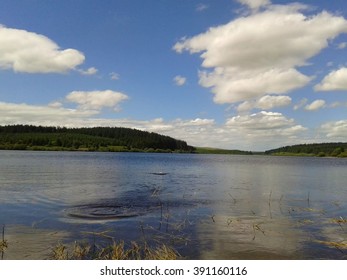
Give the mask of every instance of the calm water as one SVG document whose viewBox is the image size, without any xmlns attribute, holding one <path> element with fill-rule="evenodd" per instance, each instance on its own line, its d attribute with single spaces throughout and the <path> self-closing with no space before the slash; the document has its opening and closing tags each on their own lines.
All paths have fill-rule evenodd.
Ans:
<svg viewBox="0 0 347 280">
<path fill-rule="evenodd" d="M 129 243 L 133 240 L 171 244 L 187 259 L 345 259 L 347 255 L 347 159 L 212 155 L 119 153 L 38 152 L 16 151 L 0 151 L 0 226 L 5 225 L 5 237 L 10 245 L 2 258 L 7 259 L 46 259 L 53 246 L 60 242 L 68 244 L 78 240 L 92 240 L 97 236 L 98 242 L 109 242 L 111 238 Z"/>
</svg>

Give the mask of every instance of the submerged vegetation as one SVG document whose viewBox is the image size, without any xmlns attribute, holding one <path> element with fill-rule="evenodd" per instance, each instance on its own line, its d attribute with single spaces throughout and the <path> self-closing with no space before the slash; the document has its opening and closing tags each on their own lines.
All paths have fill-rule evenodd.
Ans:
<svg viewBox="0 0 347 280">
<path fill-rule="evenodd" d="M 44 150 L 67 151 L 98 151 L 121 152 L 191 152 L 195 149 L 184 141 L 178 140 L 171 137 L 130 128 L 108 127 L 80 128 L 49 127 L 26 125 L 12 125 L 8 126 L 0 126 L 0 150 Z"/>
</svg>

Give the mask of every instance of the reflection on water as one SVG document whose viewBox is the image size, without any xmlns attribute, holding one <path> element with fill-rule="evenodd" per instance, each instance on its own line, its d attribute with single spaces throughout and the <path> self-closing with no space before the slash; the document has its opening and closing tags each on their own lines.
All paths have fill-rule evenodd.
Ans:
<svg viewBox="0 0 347 280">
<path fill-rule="evenodd" d="M 43 259 L 54 243 L 86 239 L 93 240 L 102 233 L 110 240 L 162 242 L 172 245 L 187 259 L 346 259 L 347 203 L 346 173 L 347 159 L 311 158 L 290 158 L 282 157 L 166 154 L 36 152 L 0 151 L 0 224 L 6 224 L 6 235 L 9 245 L 4 257 L 8 259 Z"/>
<path fill-rule="evenodd" d="M 31 259 L 48 259 L 50 254 L 53 247 L 55 247 L 60 240 L 64 240 L 64 238 L 68 237 L 68 233 L 63 231 L 54 231 L 46 229 L 41 229 L 19 225 L 10 225 L 5 227 L 6 231 L 5 237 L 8 243 L 8 247 L 4 253 L 4 259 L 14 260 Z"/>
</svg>

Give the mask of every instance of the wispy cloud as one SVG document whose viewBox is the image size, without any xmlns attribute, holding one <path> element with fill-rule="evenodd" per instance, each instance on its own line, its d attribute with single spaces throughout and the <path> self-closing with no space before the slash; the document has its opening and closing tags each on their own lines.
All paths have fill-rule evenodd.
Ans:
<svg viewBox="0 0 347 280">
<path fill-rule="evenodd" d="M 346 48 L 347 46 L 347 42 L 343 42 L 338 45 L 338 49 L 342 49 L 341 50 Z"/>
<path fill-rule="evenodd" d="M 196 6 L 196 11 L 201 12 L 206 10 L 210 7 L 206 4 L 200 3 Z"/>
<path fill-rule="evenodd" d="M 337 101 L 332 103 L 327 107 L 331 108 L 346 107 L 347 107 L 347 102 L 346 102 Z"/>
<path fill-rule="evenodd" d="M 298 110 L 305 106 L 307 104 L 308 100 L 307 98 L 304 98 L 300 100 L 293 108 L 293 110 Z"/>
<path fill-rule="evenodd" d="M 83 75 L 89 76 L 97 74 L 98 71 L 99 70 L 94 67 L 91 67 L 86 70 L 79 69 L 78 71 Z"/>
<path fill-rule="evenodd" d="M 120 75 L 118 73 L 112 72 L 109 74 L 111 80 L 119 80 L 120 79 Z"/>
<path fill-rule="evenodd" d="M 240 3 L 247 6 L 252 10 L 258 10 L 259 8 L 267 6 L 271 4 L 271 1 L 269 0 L 236 0 Z"/>
<path fill-rule="evenodd" d="M 173 78 L 174 83 L 178 86 L 182 86 L 186 84 L 187 79 L 185 77 L 178 75 Z"/>
</svg>

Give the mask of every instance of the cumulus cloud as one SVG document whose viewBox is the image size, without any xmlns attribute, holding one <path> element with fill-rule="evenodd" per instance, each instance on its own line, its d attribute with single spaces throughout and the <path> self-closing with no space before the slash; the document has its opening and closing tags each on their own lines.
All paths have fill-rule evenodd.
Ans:
<svg viewBox="0 0 347 280">
<path fill-rule="evenodd" d="M 333 140 L 340 141 L 342 138 L 343 142 L 346 138 L 347 136 L 347 120 L 339 120 L 341 121 L 332 122 L 328 122 L 321 125 L 320 130 L 323 134 L 324 133 L 326 137 L 330 138 L 331 141 L 335 141 Z"/>
<path fill-rule="evenodd" d="M 188 120 L 177 119 L 168 122 L 161 118 L 159 118 L 149 121 L 136 122 L 137 124 L 137 128 L 143 130 L 147 130 L 165 134 L 170 135 L 177 138 L 185 138 L 189 135 L 199 135 L 200 132 L 207 131 L 207 128 L 213 128 L 216 122 L 212 119 L 203 119 L 199 118 Z"/>
<path fill-rule="evenodd" d="M 83 75 L 89 76 L 91 75 L 95 75 L 98 71 L 99 70 L 94 67 L 91 67 L 86 70 L 81 70 L 83 69 L 77 70 Z"/>
<path fill-rule="evenodd" d="M 282 107 L 290 105 L 292 100 L 289 96 L 280 96 L 266 95 L 255 101 L 246 101 L 240 104 L 237 108 L 238 111 L 248 111 L 254 108 L 256 108 L 264 110 L 268 110 L 277 107 Z"/>
<path fill-rule="evenodd" d="M 174 80 L 174 83 L 178 86 L 183 86 L 186 82 L 186 78 L 179 75 L 177 76 L 175 76 L 173 80 Z"/>
<path fill-rule="evenodd" d="M 257 71 L 235 72 L 225 69 L 219 68 L 212 72 L 208 72 L 204 71 L 200 72 L 200 83 L 203 87 L 212 88 L 212 92 L 215 94 L 214 99 L 215 103 L 221 104 L 228 103 L 233 103 L 258 98 L 264 95 L 273 94 L 285 94 L 295 89 L 305 86 L 311 79 L 300 73 L 294 69 L 273 69 L 262 72 Z"/>
<path fill-rule="evenodd" d="M 45 36 L 24 30 L 9 28 L 0 25 L 0 68 L 5 69 L 11 69 L 16 72 L 37 73 L 63 73 L 76 68 L 76 67 L 84 62 L 85 58 L 83 54 L 79 51 L 74 49 L 62 49 L 54 42 Z"/>
<path fill-rule="evenodd" d="M 100 110 L 105 107 L 112 108 L 117 111 L 119 103 L 123 101 L 128 99 L 128 96 L 120 92 L 116 92 L 111 90 L 106 90 L 102 91 L 74 91 L 70 93 L 66 96 L 66 100 L 70 102 L 77 103 L 79 108 L 83 110 Z"/>
<path fill-rule="evenodd" d="M 277 129 L 281 129 L 286 128 L 294 124 L 294 119 L 287 119 L 282 113 L 270 112 L 262 111 L 257 113 L 249 115 L 243 116 L 236 116 L 231 118 L 227 120 L 226 125 L 229 126 L 240 129 L 251 130 L 260 130 Z"/>
<path fill-rule="evenodd" d="M 327 76 L 325 76 L 321 82 L 321 83 L 318 84 L 313 88 L 317 91 L 330 91 L 343 90 L 347 90 L 347 68 L 339 68 L 341 69 L 330 72 Z"/>
<path fill-rule="evenodd" d="M 294 119 L 290 119 L 284 116 L 282 113 L 262 111 L 257 113 L 249 115 L 237 116 L 228 119 L 226 123 L 226 128 L 240 141 L 244 141 L 250 147 L 263 147 L 268 149 L 276 145 L 292 144 L 299 140 L 300 135 L 308 129 L 295 123 Z M 230 135 L 230 141 L 232 138 Z"/>
<path fill-rule="evenodd" d="M 310 111 L 316 111 L 320 109 L 325 107 L 326 103 L 324 100 L 316 100 L 312 102 L 312 103 L 305 106 L 305 110 Z"/>
<path fill-rule="evenodd" d="M 255 8 L 267 5 L 265 10 L 261 12 L 256 12 L 248 16 L 238 18 L 224 25 L 212 27 L 204 33 L 188 38 L 184 38 L 175 44 L 173 48 L 178 53 L 186 51 L 192 54 L 199 53 L 202 60 L 202 67 L 207 69 L 200 72 L 200 84 L 204 87 L 211 88 L 216 103 L 232 103 L 256 99 L 268 94 L 285 94 L 308 84 L 313 78 L 299 72 L 298 68 L 307 64 L 309 59 L 316 55 L 329 45 L 329 41 L 341 34 L 347 32 L 347 21 L 342 17 L 325 12 L 310 16 L 306 16 L 303 12 L 306 7 L 299 4 L 285 5 L 270 5 L 268 1 L 245 1 L 241 2 Z"/>
<path fill-rule="evenodd" d="M 282 107 L 287 106 L 291 104 L 291 98 L 288 96 L 273 96 L 267 95 L 262 97 L 257 101 L 256 106 L 258 108 L 265 110 L 271 109 L 277 107 Z"/>
</svg>

